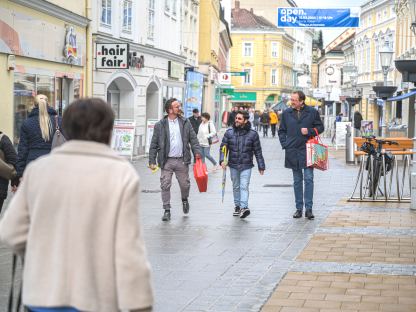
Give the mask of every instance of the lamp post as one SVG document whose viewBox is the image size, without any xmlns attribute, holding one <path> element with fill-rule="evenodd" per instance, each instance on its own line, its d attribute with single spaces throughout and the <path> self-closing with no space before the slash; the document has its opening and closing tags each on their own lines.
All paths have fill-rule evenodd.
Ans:
<svg viewBox="0 0 416 312">
<path fill-rule="evenodd" d="M 380 61 L 384 78 L 383 86 L 376 86 L 372 88 L 376 93 L 378 98 L 382 98 L 384 101 L 382 108 L 381 125 L 382 130 L 381 135 L 382 137 L 386 137 L 386 120 L 385 122 L 386 114 L 386 104 L 385 100 L 389 97 L 393 95 L 393 94 L 397 89 L 397 87 L 387 87 L 387 78 L 390 68 L 394 52 L 390 46 L 389 42 L 387 40 L 379 52 L 380 56 Z"/>
</svg>

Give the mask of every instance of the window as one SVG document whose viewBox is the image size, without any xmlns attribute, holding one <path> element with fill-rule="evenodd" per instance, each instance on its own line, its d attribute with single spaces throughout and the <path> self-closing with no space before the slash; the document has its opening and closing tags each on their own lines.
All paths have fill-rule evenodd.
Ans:
<svg viewBox="0 0 416 312">
<path fill-rule="evenodd" d="M 132 1 L 130 0 L 124 0 L 123 3 L 123 23 L 122 27 L 123 31 L 127 32 L 131 32 L 132 28 Z"/>
<path fill-rule="evenodd" d="M 380 58 L 379 60 L 380 56 L 379 54 L 380 46 L 380 42 L 377 38 L 375 41 L 375 70 L 380 70 Z"/>
<path fill-rule="evenodd" d="M 148 15 L 148 33 L 147 35 L 148 39 L 153 40 L 154 36 L 155 15 L 155 0 L 149 0 Z"/>
<path fill-rule="evenodd" d="M 272 69 L 271 72 L 271 84 L 273 85 L 277 85 L 277 71 L 276 69 Z"/>
<path fill-rule="evenodd" d="M 102 0 L 101 3 L 101 23 L 105 25 L 111 26 L 111 17 L 112 11 L 111 4 L 111 0 Z"/>
<path fill-rule="evenodd" d="M 177 0 L 172 0 L 172 13 L 175 17 L 177 14 Z"/>
<path fill-rule="evenodd" d="M 371 63 L 371 48 L 370 41 L 367 41 L 366 44 L 367 48 L 366 46 L 366 71 L 369 72 L 371 71 L 371 67 L 370 69 Z"/>
<path fill-rule="evenodd" d="M 278 43 L 276 42 L 272 42 L 271 45 L 271 56 L 275 58 L 279 57 L 278 56 Z"/>
<path fill-rule="evenodd" d="M 252 83 L 252 79 L 251 75 L 252 69 L 246 69 L 242 70 L 247 73 L 246 74 L 244 77 L 244 84 L 249 85 Z"/>
<path fill-rule="evenodd" d="M 165 11 L 169 12 L 170 10 L 170 5 L 169 4 L 170 0 L 165 0 Z"/>
<path fill-rule="evenodd" d="M 249 42 L 244 42 L 243 45 L 243 56 L 247 57 L 251 57 L 253 52 L 252 49 L 253 51 L 253 43 Z"/>
</svg>

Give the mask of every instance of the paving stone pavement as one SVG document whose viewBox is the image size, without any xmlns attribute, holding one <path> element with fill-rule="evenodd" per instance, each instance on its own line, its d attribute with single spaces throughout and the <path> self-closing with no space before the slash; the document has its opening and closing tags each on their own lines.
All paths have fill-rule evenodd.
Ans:
<svg viewBox="0 0 416 312">
<path fill-rule="evenodd" d="M 372 270 L 382 273 L 401 272 L 402 266 L 393 264 L 376 267 L 346 263 L 300 262 L 295 259 L 307 245 L 312 236 L 318 231 L 323 231 L 319 226 L 332 211 L 352 211 L 361 209 L 361 206 L 339 203 L 350 194 L 357 168 L 352 166 L 346 166 L 342 160 L 330 157 L 330 170 L 326 172 L 315 171 L 315 195 L 314 206 L 315 220 L 293 219 L 294 205 L 294 195 L 291 187 L 263 187 L 268 184 L 292 185 L 292 172 L 284 168 L 284 156 L 277 139 L 268 138 L 262 140 L 266 164 L 266 175 L 260 176 L 256 169 L 252 174 L 249 205 L 252 213 L 247 219 L 242 220 L 232 216 L 233 207 L 231 181 L 227 180 L 225 201 L 221 203 L 221 182 L 222 170 L 210 173 L 207 193 L 199 193 L 192 178 L 190 203 L 191 207 L 189 216 L 183 216 L 179 189 L 176 180 L 172 188 L 172 220 L 166 224 L 161 221 L 162 212 L 159 188 L 159 172 L 152 174 L 147 168 L 147 159 L 141 159 L 134 163 L 141 177 L 142 196 L 141 201 L 141 221 L 143 225 L 146 244 L 153 271 L 153 279 L 156 303 L 153 311 L 259 311 L 288 271 L 324 271 L 328 268 L 334 272 L 351 272 L 368 273 Z M 0 245 L 0 312 L 3 312 L 9 283 L 11 253 Z M 218 159 L 218 153 L 215 145 L 211 152 Z M 387 208 L 378 204 L 375 209 L 382 211 Z M 398 207 L 393 211 L 399 211 L 402 207 Z"/>
</svg>

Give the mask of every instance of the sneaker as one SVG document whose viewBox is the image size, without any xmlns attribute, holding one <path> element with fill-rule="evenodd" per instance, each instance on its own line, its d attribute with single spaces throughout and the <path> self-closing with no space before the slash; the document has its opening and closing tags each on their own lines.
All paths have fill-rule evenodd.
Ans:
<svg viewBox="0 0 416 312">
<path fill-rule="evenodd" d="M 170 210 L 165 210 L 164 215 L 163 213 L 162 221 L 170 221 L 171 217 L 171 215 Z"/>
<path fill-rule="evenodd" d="M 305 213 L 305 218 L 307 218 L 309 220 L 313 220 L 314 218 L 314 216 L 311 210 L 307 210 Z"/>
<path fill-rule="evenodd" d="M 243 218 L 241 219 L 245 218 L 250 215 L 250 210 L 247 208 L 242 208 L 240 211 L 240 218 Z"/>
<path fill-rule="evenodd" d="M 234 212 L 233 211 L 233 216 L 239 216 L 240 214 L 241 208 L 237 206 L 236 205 Z"/>
<path fill-rule="evenodd" d="M 182 199 L 183 208 L 183 212 L 184 214 L 188 214 L 189 213 L 189 209 L 190 209 L 189 203 L 187 199 L 183 200 Z"/>
<path fill-rule="evenodd" d="M 295 215 L 294 213 L 293 218 L 301 218 L 302 216 L 302 210 L 296 210 Z"/>
</svg>

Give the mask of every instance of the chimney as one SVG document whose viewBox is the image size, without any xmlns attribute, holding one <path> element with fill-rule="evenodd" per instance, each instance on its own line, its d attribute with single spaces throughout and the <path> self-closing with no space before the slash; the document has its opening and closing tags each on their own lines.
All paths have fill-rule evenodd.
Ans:
<svg viewBox="0 0 416 312">
<path fill-rule="evenodd" d="M 240 8 L 240 1 L 236 0 L 235 3 L 235 9 L 239 10 Z"/>
</svg>

